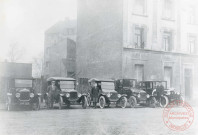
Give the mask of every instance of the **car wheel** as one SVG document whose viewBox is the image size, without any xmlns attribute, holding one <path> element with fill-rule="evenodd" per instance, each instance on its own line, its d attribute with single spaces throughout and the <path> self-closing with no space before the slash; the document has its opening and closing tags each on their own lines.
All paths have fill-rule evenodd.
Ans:
<svg viewBox="0 0 198 135">
<path fill-rule="evenodd" d="M 59 98 L 59 109 L 62 109 L 63 101 L 63 97 L 61 95 Z"/>
<path fill-rule="evenodd" d="M 82 108 L 85 109 L 87 108 L 88 104 L 87 97 L 85 96 L 83 96 L 82 103 Z"/>
<path fill-rule="evenodd" d="M 104 96 L 100 96 L 99 101 L 99 105 L 102 110 L 104 108 L 106 103 L 105 98 Z"/>
<path fill-rule="evenodd" d="M 120 104 L 121 108 L 126 108 L 127 102 L 127 98 L 126 97 L 122 97 L 120 101 Z"/>
<path fill-rule="evenodd" d="M 87 102 L 88 106 L 91 106 L 91 98 L 88 94 L 87 98 Z"/>
<path fill-rule="evenodd" d="M 153 108 L 157 107 L 156 106 L 156 98 L 155 97 L 151 97 L 149 100 L 149 106 Z"/>
<path fill-rule="evenodd" d="M 160 106 L 164 108 L 165 107 L 169 104 L 169 100 L 167 96 L 161 96 L 160 101 Z"/>
<path fill-rule="evenodd" d="M 137 101 L 135 97 L 133 96 L 132 95 L 129 99 L 129 103 L 131 108 L 132 108 L 136 107 L 137 103 Z"/>
</svg>

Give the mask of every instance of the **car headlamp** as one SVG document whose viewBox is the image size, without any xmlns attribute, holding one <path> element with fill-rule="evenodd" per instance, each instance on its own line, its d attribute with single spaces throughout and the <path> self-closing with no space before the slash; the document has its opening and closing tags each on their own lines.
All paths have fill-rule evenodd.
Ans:
<svg viewBox="0 0 198 135">
<path fill-rule="evenodd" d="M 19 98 L 20 97 L 20 93 L 16 93 L 16 97 Z"/>
<path fill-rule="evenodd" d="M 122 97 L 121 96 L 121 94 L 118 94 L 118 98 Z"/>
<path fill-rule="evenodd" d="M 70 97 L 70 93 L 66 93 L 66 97 Z"/>
<path fill-rule="evenodd" d="M 33 98 L 34 96 L 34 94 L 32 93 L 30 93 L 30 97 Z"/>
<path fill-rule="evenodd" d="M 151 96 L 148 94 L 145 96 L 148 98 Z"/>
<path fill-rule="evenodd" d="M 81 93 L 78 93 L 78 97 L 81 97 Z"/>
<path fill-rule="evenodd" d="M 138 94 L 137 97 L 140 98 L 140 94 Z"/>
<path fill-rule="evenodd" d="M 109 93 L 107 93 L 107 97 L 110 97 L 112 95 Z"/>
<path fill-rule="evenodd" d="M 172 93 L 169 91 L 167 91 L 167 95 L 170 95 Z"/>
</svg>

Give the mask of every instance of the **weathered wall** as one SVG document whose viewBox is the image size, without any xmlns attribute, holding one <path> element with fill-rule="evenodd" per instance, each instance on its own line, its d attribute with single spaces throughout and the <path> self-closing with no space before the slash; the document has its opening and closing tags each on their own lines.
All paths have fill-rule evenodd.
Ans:
<svg viewBox="0 0 198 135">
<path fill-rule="evenodd" d="M 78 0 L 78 12 L 77 35 L 77 50 L 76 54 L 77 60 L 77 76 L 81 78 L 87 77 L 112 78 L 121 77 L 121 73 L 122 67 L 121 63 L 122 59 L 122 34 L 122 16 L 123 16 L 122 12 L 123 7 L 122 6 L 123 3 L 122 0 Z"/>
</svg>

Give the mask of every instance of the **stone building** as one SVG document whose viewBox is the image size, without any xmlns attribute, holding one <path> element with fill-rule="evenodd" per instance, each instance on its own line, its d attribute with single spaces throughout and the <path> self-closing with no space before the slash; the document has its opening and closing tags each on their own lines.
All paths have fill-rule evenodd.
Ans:
<svg viewBox="0 0 198 135">
<path fill-rule="evenodd" d="M 67 77 L 74 77 L 75 75 L 75 69 L 76 49 L 76 20 L 72 20 L 66 19 L 63 21 L 61 21 L 57 23 L 48 29 L 45 33 L 44 53 L 44 66 L 43 68 L 44 78 L 47 78 L 52 76 Z"/>
<path fill-rule="evenodd" d="M 186 1 L 188 0 L 99 0 L 78 0 L 78 15 L 77 27 L 78 31 L 77 36 L 76 71 L 79 78 L 89 78 L 93 77 L 106 78 L 135 78 L 139 81 L 144 80 L 166 80 L 168 83 L 168 87 L 174 87 L 179 92 L 181 91 L 186 98 L 190 99 L 195 98 L 198 93 L 196 89 L 198 86 L 197 82 L 198 80 L 198 50 L 197 46 L 198 30 L 198 14 L 196 7 L 196 0 Z"/>
</svg>

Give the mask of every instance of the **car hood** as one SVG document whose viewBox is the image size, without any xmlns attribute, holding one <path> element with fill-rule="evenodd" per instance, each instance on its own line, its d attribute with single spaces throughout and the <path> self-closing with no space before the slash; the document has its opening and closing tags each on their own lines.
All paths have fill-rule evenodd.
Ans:
<svg viewBox="0 0 198 135">
<path fill-rule="evenodd" d="M 16 92 L 30 92 L 30 89 L 26 88 L 17 88 Z"/>
<path fill-rule="evenodd" d="M 102 88 L 102 92 L 107 93 L 117 93 L 115 90 L 103 89 Z"/>
<path fill-rule="evenodd" d="M 61 89 L 62 92 L 78 92 L 74 89 Z"/>
</svg>

